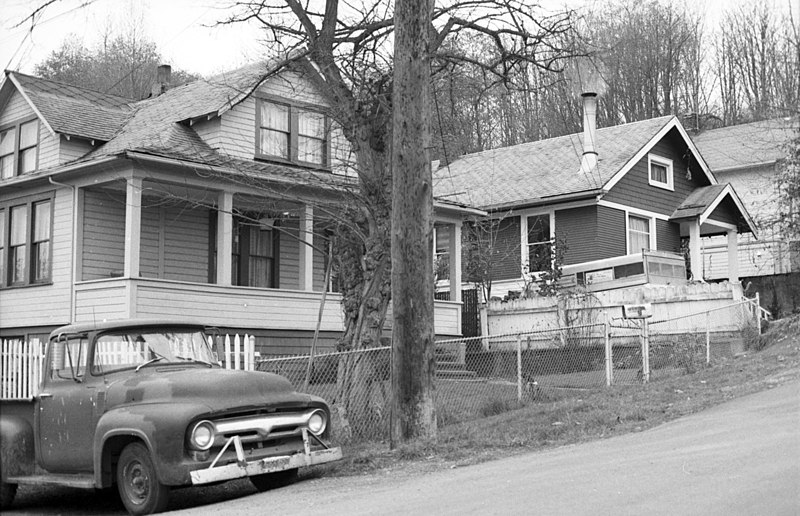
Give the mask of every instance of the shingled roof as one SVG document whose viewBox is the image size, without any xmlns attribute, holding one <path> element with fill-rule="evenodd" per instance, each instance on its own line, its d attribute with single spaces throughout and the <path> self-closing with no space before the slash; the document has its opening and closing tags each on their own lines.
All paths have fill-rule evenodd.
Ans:
<svg viewBox="0 0 800 516">
<path fill-rule="evenodd" d="M 490 150 L 464 156 L 434 172 L 434 195 L 490 210 L 541 203 L 568 196 L 597 194 L 628 165 L 631 160 L 663 130 L 677 122 L 673 115 L 605 128 L 597 130 L 595 146 L 598 152 L 598 166 L 589 174 L 579 172 L 583 152 L 582 133 Z"/>
<path fill-rule="evenodd" d="M 798 132 L 799 119 L 770 119 L 768 120 L 710 130 L 691 137 L 713 172 L 772 163 L 785 157 L 786 153 L 785 145 L 792 139 L 800 136 Z"/>
<path fill-rule="evenodd" d="M 49 127 L 56 133 L 103 141 L 111 140 L 133 113 L 133 100 L 106 94 L 59 82 L 35 77 L 11 71 L 5 71 L 7 79 L 3 89 L 9 91 L 4 87 L 9 83 L 14 84 L 23 96 L 27 98 Z"/>
</svg>

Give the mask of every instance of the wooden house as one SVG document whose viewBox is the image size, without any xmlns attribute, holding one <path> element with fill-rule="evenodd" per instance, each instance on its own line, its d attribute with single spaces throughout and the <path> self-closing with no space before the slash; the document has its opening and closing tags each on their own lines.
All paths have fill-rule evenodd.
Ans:
<svg viewBox="0 0 800 516">
<path fill-rule="evenodd" d="M 595 127 L 593 98 L 585 97 L 584 132 L 466 155 L 435 171 L 435 195 L 485 209 L 496 222 L 493 239 L 492 298 L 521 291 L 543 270 L 553 266 L 555 245 L 563 252 L 561 285 L 584 285 L 592 291 L 653 283 L 685 283 L 687 278 L 682 243 L 688 247 L 692 265 L 702 263 L 701 237 L 724 234 L 727 253 L 737 253 L 737 235 L 755 232 L 755 226 L 733 187 L 718 182 L 678 119 L 670 116 L 599 129 Z M 729 280 L 738 281 L 738 274 L 735 268 L 729 269 Z M 702 279 L 694 267 L 690 268 L 696 280 Z"/>
<path fill-rule="evenodd" d="M 752 234 L 741 235 L 736 265 L 742 278 L 751 278 L 781 275 L 800 270 L 800 256 L 797 242 L 792 242 L 785 237 L 779 224 L 775 224 L 780 208 L 780 185 L 779 178 L 789 142 L 798 136 L 798 119 L 785 118 L 761 121 L 705 131 L 691 137 L 716 177 L 734 187 L 759 229 L 759 240 L 754 239 Z M 728 258 L 724 240 L 719 237 L 703 238 L 703 277 L 710 280 L 725 279 L 728 274 Z"/>
<path fill-rule="evenodd" d="M 346 200 L 356 181 L 348 174 L 346 141 L 329 119 L 310 83 L 294 71 L 271 75 L 263 63 L 167 90 L 169 67 L 159 67 L 159 79 L 150 98 L 134 101 L 9 71 L 0 88 L 0 338 L 35 338 L 67 323 L 132 318 L 180 318 L 219 327 L 226 332 L 255 334 L 258 346 L 275 353 L 304 351 L 315 329 L 324 292 L 326 214 Z M 450 301 L 436 301 L 436 331 L 439 336 L 460 335 L 460 294 L 456 288 Z M 343 329 L 339 294 L 328 294 L 320 326 L 322 343 L 331 344 Z M 436 202 L 435 217 L 445 227 L 459 227 L 464 214 L 481 213 L 450 202 Z"/>
</svg>

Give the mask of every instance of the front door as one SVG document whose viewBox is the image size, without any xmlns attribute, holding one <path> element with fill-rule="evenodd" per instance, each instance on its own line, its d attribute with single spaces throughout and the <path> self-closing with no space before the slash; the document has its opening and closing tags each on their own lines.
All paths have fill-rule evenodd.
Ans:
<svg viewBox="0 0 800 516">
<path fill-rule="evenodd" d="M 95 406 L 97 399 L 97 385 L 87 371 L 88 340 L 84 334 L 51 341 L 48 357 L 50 363 L 40 394 L 38 417 L 39 433 L 39 449 L 41 463 L 49 472 L 91 472 L 93 468 L 93 443 L 95 427 Z"/>
</svg>

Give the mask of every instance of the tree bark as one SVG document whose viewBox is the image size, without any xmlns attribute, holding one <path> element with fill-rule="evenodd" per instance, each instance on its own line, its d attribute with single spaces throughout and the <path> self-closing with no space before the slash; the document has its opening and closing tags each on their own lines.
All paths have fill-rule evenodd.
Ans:
<svg viewBox="0 0 800 516">
<path fill-rule="evenodd" d="M 398 0 L 395 5 L 396 33 L 394 57 L 392 167 L 393 171 L 392 236 L 391 241 L 392 257 L 393 343 L 392 369 L 393 401 L 392 406 L 391 447 L 418 438 L 432 438 L 436 436 L 436 421 L 434 405 L 434 358 L 432 225 L 432 176 L 429 156 L 430 148 L 430 35 L 429 30 L 433 6 L 432 0 Z"/>
</svg>

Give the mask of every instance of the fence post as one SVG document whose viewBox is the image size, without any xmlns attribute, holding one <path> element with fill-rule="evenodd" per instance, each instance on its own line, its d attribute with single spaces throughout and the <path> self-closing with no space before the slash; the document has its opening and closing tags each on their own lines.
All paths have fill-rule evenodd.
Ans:
<svg viewBox="0 0 800 516">
<path fill-rule="evenodd" d="M 709 365 L 710 363 L 710 312 L 707 311 L 706 314 L 706 364 Z"/>
<path fill-rule="evenodd" d="M 642 319 L 642 364 L 643 382 L 648 384 L 650 377 L 649 354 L 649 327 L 647 319 Z"/>
<path fill-rule="evenodd" d="M 613 381 L 613 352 L 611 344 L 610 331 L 609 319 L 607 310 L 604 310 L 604 329 L 605 351 L 606 377 L 606 385 L 610 387 Z"/>
<path fill-rule="evenodd" d="M 522 402 L 523 393 L 522 362 L 521 345 L 522 339 L 521 334 L 517 334 L 516 340 L 517 362 L 517 386 L 518 402 Z"/>
<path fill-rule="evenodd" d="M 756 291 L 755 304 L 755 313 L 757 325 L 757 333 L 760 337 L 762 328 L 761 323 L 760 295 L 760 293 Z"/>
</svg>

